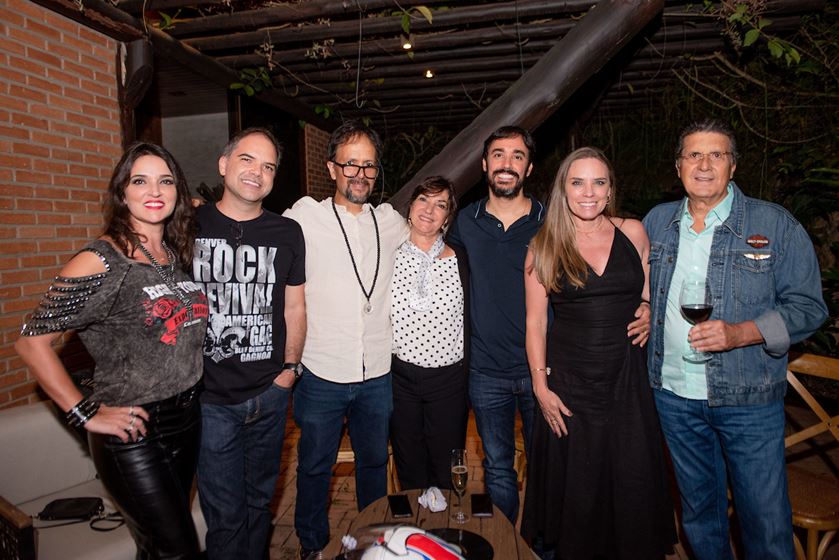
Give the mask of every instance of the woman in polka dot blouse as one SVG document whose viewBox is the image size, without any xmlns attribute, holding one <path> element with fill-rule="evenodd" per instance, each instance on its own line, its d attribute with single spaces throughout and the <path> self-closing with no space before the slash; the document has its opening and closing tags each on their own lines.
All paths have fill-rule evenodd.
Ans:
<svg viewBox="0 0 839 560">
<path fill-rule="evenodd" d="M 450 455 L 452 448 L 464 448 L 467 417 L 468 348 L 464 341 L 468 339 L 468 267 L 465 254 L 443 243 L 444 232 L 457 210 L 452 184 L 443 177 L 431 176 L 417 186 L 411 195 L 408 220 L 410 236 L 397 252 L 392 285 L 393 363 L 393 412 L 391 420 L 391 439 L 399 480 L 403 489 L 436 487 L 451 488 Z"/>
</svg>

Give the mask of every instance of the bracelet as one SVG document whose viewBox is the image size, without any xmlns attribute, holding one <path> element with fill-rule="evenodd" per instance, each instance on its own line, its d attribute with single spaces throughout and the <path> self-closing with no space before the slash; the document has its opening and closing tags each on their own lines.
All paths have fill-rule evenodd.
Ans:
<svg viewBox="0 0 839 560">
<path fill-rule="evenodd" d="M 551 373 L 551 368 L 549 367 L 545 367 L 543 368 L 535 368 L 531 369 L 531 372 L 545 372 L 548 377 Z"/>
<path fill-rule="evenodd" d="M 651 305 L 651 304 L 650 300 L 645 299 L 641 299 L 641 303 L 644 304 Z"/>
<path fill-rule="evenodd" d="M 85 397 L 69 410 L 65 415 L 65 420 L 71 427 L 76 428 L 84 426 L 98 411 L 101 404 Z"/>
</svg>

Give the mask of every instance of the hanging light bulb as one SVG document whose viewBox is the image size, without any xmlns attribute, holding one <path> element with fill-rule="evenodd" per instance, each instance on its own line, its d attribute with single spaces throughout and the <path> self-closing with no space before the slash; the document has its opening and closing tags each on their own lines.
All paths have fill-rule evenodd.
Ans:
<svg viewBox="0 0 839 560">
<path fill-rule="evenodd" d="M 431 69 L 427 69 L 425 72 L 425 78 L 426 78 L 430 79 L 434 77 L 434 74 Z"/>
<path fill-rule="evenodd" d="M 412 40 L 411 35 L 407 35 L 407 36 L 403 34 L 402 37 L 402 48 L 407 51 L 412 49 Z"/>
</svg>

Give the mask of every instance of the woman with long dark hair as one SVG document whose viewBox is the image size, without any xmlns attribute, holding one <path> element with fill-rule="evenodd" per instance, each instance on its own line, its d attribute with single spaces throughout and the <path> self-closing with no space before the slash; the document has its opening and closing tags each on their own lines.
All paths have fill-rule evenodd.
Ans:
<svg viewBox="0 0 839 560">
<path fill-rule="evenodd" d="M 105 200 L 105 234 L 85 246 L 63 268 L 28 321 L 15 347 L 47 394 L 57 403 L 71 426 L 87 430 L 91 454 L 102 482 L 123 514 L 138 548 L 137 558 L 196 558 L 201 553 L 189 506 L 189 496 L 196 465 L 201 414 L 196 393 L 202 370 L 201 348 L 206 329 L 207 309 L 205 296 L 184 270 L 191 265 L 195 226 L 187 184 L 180 167 L 168 151 L 152 143 L 135 143 L 127 149 L 113 172 Z M 75 330 L 96 363 L 93 376 L 94 390 L 85 398 L 70 377 L 51 344 L 69 330 Z"/>
</svg>

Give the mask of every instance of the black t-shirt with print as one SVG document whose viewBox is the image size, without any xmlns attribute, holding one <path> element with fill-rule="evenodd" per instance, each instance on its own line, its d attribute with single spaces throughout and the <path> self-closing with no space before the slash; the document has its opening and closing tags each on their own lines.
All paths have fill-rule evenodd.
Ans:
<svg viewBox="0 0 839 560">
<path fill-rule="evenodd" d="M 264 391 L 279 373 L 284 360 L 286 333 L 284 314 L 285 286 L 305 283 L 305 244 L 301 228 L 296 222 L 266 210 L 256 219 L 240 222 L 227 217 L 218 210 L 215 204 L 206 204 L 197 210 L 199 232 L 196 238 L 193 265 L 193 279 L 203 287 L 209 306 L 209 322 L 204 345 L 204 383 L 203 402 L 223 405 L 240 403 Z"/>
</svg>

